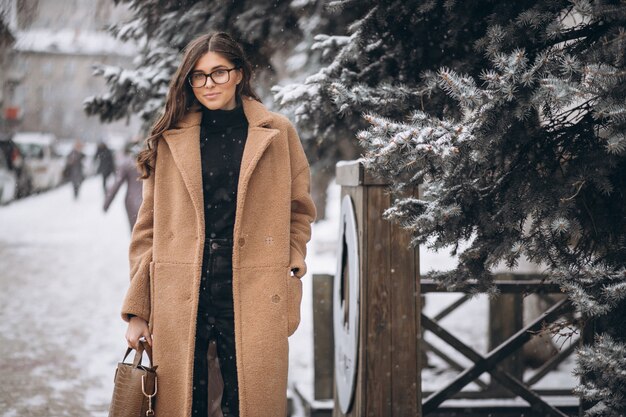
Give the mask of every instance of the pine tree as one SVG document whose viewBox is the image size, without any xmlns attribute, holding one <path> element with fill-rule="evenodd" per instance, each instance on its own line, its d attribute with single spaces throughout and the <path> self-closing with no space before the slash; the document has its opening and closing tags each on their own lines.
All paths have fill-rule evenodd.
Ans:
<svg viewBox="0 0 626 417">
<path fill-rule="evenodd" d="M 301 83 L 275 90 L 283 105 L 298 107 L 298 122 L 330 142 L 341 128 L 355 133 L 364 151 L 362 160 L 369 169 L 392 184 L 390 188 L 399 192 L 424 183 L 424 196 L 396 199 L 383 216 L 411 231 L 413 245 L 424 245 L 434 250 L 452 247 L 452 253 L 460 255 L 456 270 L 428 274 L 450 289 L 461 289 L 472 279 L 477 279 L 481 290 L 493 290 L 491 269 L 502 261 L 514 268 L 521 256 L 548 267 L 548 275 L 563 287 L 585 318 L 597 318 L 598 339 L 579 353 L 577 372 L 583 380 L 576 392 L 594 404 L 587 416 L 618 416 L 626 414 L 626 362 L 626 204 L 626 4 L 617 0 L 555 0 L 504 2 L 410 1 L 362 1 L 341 0 L 330 2 L 336 9 L 358 7 L 363 11 L 343 35 L 318 35 L 315 47 L 334 57 L 331 63 Z M 468 242 L 468 249 L 458 250 L 462 242 Z"/>
</svg>

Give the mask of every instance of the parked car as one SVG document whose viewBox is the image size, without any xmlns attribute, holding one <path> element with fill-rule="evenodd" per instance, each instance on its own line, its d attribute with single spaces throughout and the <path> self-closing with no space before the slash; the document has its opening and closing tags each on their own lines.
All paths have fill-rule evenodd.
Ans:
<svg viewBox="0 0 626 417">
<path fill-rule="evenodd" d="M 55 187 L 61 184 L 64 161 L 55 151 L 54 146 L 56 139 L 55 135 L 51 134 L 36 132 L 20 132 L 14 134 L 13 139 L 24 155 L 25 160 L 25 164 L 28 168 L 32 176 L 32 181 L 33 191 L 40 191 Z"/>
<path fill-rule="evenodd" d="M 5 204 L 11 201 L 16 197 L 17 183 L 17 177 L 14 171 L 9 168 L 7 161 L 7 157 L 2 149 L 0 149 L 0 204 Z"/>
<path fill-rule="evenodd" d="M 0 133 L 0 148 L 3 152 L 4 157 L 9 170 L 15 173 L 17 181 L 16 199 L 27 196 L 32 192 L 32 175 L 25 163 L 24 157 L 20 148 L 16 145 L 12 139 L 12 135 L 8 133 Z"/>
</svg>

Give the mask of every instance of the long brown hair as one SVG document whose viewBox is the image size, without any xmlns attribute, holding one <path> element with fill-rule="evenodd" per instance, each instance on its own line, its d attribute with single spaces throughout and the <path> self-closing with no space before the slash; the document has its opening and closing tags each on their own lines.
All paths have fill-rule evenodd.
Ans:
<svg viewBox="0 0 626 417">
<path fill-rule="evenodd" d="M 208 52 L 217 52 L 242 70 L 243 80 L 237 85 L 236 94 L 239 98 L 243 95 L 251 97 L 261 103 L 261 100 L 251 87 L 252 67 L 245 55 L 242 46 L 226 32 L 215 32 L 196 37 L 183 50 L 183 57 L 181 62 L 170 82 L 164 111 L 154 124 L 149 137 L 145 140 L 146 148 L 137 155 L 137 165 L 141 173 L 142 180 L 148 178 L 155 169 L 157 146 L 163 132 L 175 126 L 192 106 L 196 100 L 187 79 L 198 59 Z"/>
</svg>

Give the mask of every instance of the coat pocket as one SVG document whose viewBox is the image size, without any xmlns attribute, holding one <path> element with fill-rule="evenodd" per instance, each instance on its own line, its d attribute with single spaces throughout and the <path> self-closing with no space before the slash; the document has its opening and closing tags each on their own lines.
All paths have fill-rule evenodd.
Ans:
<svg viewBox="0 0 626 417">
<path fill-rule="evenodd" d="M 302 282 L 301 279 L 295 276 L 291 276 L 291 267 L 287 267 L 287 272 L 287 326 L 287 336 L 291 336 L 298 327 L 301 319 Z"/>
</svg>

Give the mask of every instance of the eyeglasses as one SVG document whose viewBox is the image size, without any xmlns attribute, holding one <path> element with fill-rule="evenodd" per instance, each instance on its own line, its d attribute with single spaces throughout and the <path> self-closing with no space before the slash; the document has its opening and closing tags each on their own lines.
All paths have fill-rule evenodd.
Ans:
<svg viewBox="0 0 626 417">
<path fill-rule="evenodd" d="M 188 80 L 192 88 L 200 88 L 205 86 L 209 76 L 215 84 L 222 84 L 227 83 L 230 79 L 230 71 L 240 68 L 238 67 L 234 67 L 229 69 L 219 69 L 212 72 L 208 74 L 198 71 L 192 73 L 188 78 Z"/>
</svg>

